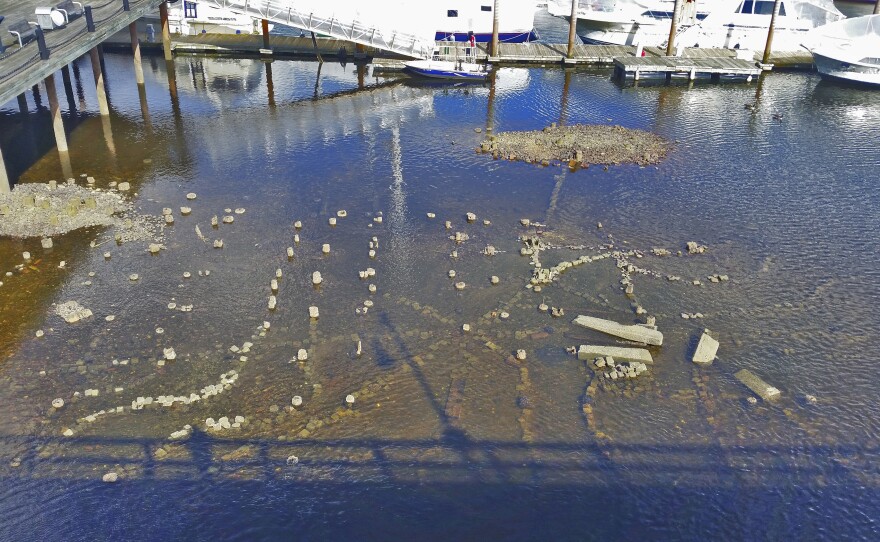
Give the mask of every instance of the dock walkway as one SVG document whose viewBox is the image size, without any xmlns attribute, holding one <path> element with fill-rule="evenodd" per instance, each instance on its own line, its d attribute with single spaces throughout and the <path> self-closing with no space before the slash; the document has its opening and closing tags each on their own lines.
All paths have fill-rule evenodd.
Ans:
<svg viewBox="0 0 880 542">
<path fill-rule="evenodd" d="M 677 74 L 686 74 L 691 80 L 701 75 L 709 75 L 714 77 L 727 76 L 752 77 L 759 75 L 763 69 L 752 60 L 748 60 L 728 57 L 666 57 L 646 56 L 642 57 L 624 56 L 614 59 L 615 72 L 618 78 L 624 79 L 630 76 L 637 80 L 644 74 L 659 74 L 670 76 Z"/>
<path fill-rule="evenodd" d="M 8 25 L 23 19 L 33 21 L 36 6 L 56 3 L 37 0 L 21 0 L 14 2 L 2 0 L 0 7 L 14 8 L 0 14 L 8 17 L 0 26 L 0 37 L 7 46 L 6 51 L 0 55 L 0 104 L 4 104 L 40 82 L 77 58 L 85 54 L 112 35 L 126 28 L 131 23 L 149 13 L 156 12 L 162 0 L 129 0 L 130 11 L 124 11 L 124 0 L 105 0 L 91 6 L 95 25 L 95 32 L 88 32 L 85 16 L 73 20 L 63 28 L 45 32 L 45 39 L 50 58 L 42 60 L 37 40 L 32 41 L 20 49 L 17 43 L 11 45 L 13 38 L 8 31 Z"/>
<path fill-rule="evenodd" d="M 636 47 L 621 45 L 576 45 L 573 58 L 566 60 L 567 44 L 534 43 L 503 43 L 499 45 L 499 57 L 489 57 L 486 44 L 478 43 L 473 58 L 478 62 L 487 62 L 496 64 L 613 66 L 616 59 L 628 57 L 635 58 Z M 172 36 L 172 48 L 179 54 L 259 55 L 263 47 L 262 36 L 254 34 L 203 34 L 191 36 Z M 282 36 L 272 34 L 271 39 L 271 48 L 275 56 L 305 56 L 313 58 L 318 54 L 325 56 L 336 55 L 344 49 L 348 58 L 355 55 L 355 47 L 351 42 L 330 38 L 317 38 L 317 48 L 310 37 Z M 770 62 L 777 68 L 812 69 L 812 59 L 808 52 L 774 52 Z M 735 59 L 735 50 L 714 48 L 689 48 L 683 50 L 683 59 Z M 466 58 L 466 44 L 438 41 L 436 45 L 444 55 Z M 363 50 L 365 56 L 376 59 L 404 59 L 398 55 L 366 46 Z M 665 50 L 658 47 L 645 47 L 645 58 L 665 57 Z M 129 48 L 128 34 L 121 34 L 115 38 L 111 38 L 107 43 Z M 161 42 L 153 43 L 146 42 L 145 33 L 142 37 L 142 45 L 145 49 L 161 47 Z M 756 53 L 755 62 L 760 60 L 760 53 Z"/>
</svg>

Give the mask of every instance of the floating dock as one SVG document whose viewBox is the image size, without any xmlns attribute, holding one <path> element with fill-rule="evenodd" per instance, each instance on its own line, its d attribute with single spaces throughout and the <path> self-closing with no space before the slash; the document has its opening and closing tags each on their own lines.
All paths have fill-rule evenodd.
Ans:
<svg viewBox="0 0 880 542">
<path fill-rule="evenodd" d="M 668 78 L 677 75 L 685 75 L 691 80 L 707 75 L 716 80 L 723 76 L 732 77 L 752 78 L 758 76 L 764 70 L 755 61 L 728 57 L 705 57 L 699 58 L 677 57 L 631 56 L 633 57 L 618 57 L 614 59 L 615 75 L 621 79 L 631 78 L 638 81 L 643 75 L 661 75 Z"/>
</svg>

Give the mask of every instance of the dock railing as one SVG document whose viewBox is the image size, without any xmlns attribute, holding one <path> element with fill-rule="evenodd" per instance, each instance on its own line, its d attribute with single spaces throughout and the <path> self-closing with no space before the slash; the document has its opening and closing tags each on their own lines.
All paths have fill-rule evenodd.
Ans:
<svg viewBox="0 0 880 542">
<path fill-rule="evenodd" d="M 21 47 L 11 46 L 7 48 L 5 54 L 0 55 L 0 84 L 46 58 L 41 59 L 41 52 L 49 57 L 56 54 L 64 53 L 66 49 L 73 47 L 81 36 L 90 33 L 89 27 L 96 29 L 122 12 L 150 3 L 157 4 L 156 0 L 105 0 L 97 5 L 85 5 L 91 9 L 91 15 L 77 18 L 69 22 L 61 28 L 43 33 L 44 38 L 45 50 L 41 51 L 41 43 L 37 40 L 33 40 Z"/>
<path fill-rule="evenodd" d="M 325 0 L 321 2 L 295 0 L 206 0 L 205 3 L 273 22 L 384 50 L 409 58 L 429 58 L 434 46 L 433 35 L 430 40 L 423 36 L 408 33 L 395 29 L 379 28 L 378 26 L 358 21 L 356 15 L 349 16 L 339 16 L 335 13 L 333 0 Z"/>
</svg>

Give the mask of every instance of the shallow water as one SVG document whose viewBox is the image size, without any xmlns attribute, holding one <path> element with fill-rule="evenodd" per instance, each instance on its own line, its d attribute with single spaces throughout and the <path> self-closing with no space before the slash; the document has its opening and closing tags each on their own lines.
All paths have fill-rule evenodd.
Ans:
<svg viewBox="0 0 880 542">
<path fill-rule="evenodd" d="M 98 186 L 129 179 L 137 209 L 151 215 L 172 207 L 176 223 L 164 230 L 165 251 L 151 257 L 144 241 L 116 245 L 112 231 L 80 231 L 55 239 L 55 248 L 44 251 L 37 240 L 0 240 L 0 305 L 0 475 L 3 479 L 0 531 L 3 539 L 180 538 L 203 539 L 324 538 L 699 539 L 877 538 L 878 433 L 875 377 L 878 283 L 878 155 L 866 143 L 880 139 L 880 104 L 874 92 L 830 84 L 808 74 L 773 74 L 754 84 L 620 87 L 603 71 L 503 68 L 491 86 L 448 87 L 373 76 L 350 65 L 179 57 L 174 64 L 176 93 L 171 93 L 164 61 L 150 57 L 144 103 L 133 86 L 129 56 L 105 55 L 113 114 L 102 123 L 81 62 L 66 115 L 72 173 L 96 176 Z M 486 131 L 538 129 L 551 123 L 610 123 L 653 131 L 676 142 L 670 157 L 658 167 L 567 168 L 498 161 L 474 152 Z M 656 317 L 665 345 L 651 348 L 655 363 L 636 381 L 608 383 L 564 350 L 570 345 L 618 343 L 569 323 L 579 313 L 635 324 L 639 305 Z M 22 183 L 65 178 L 44 110 L 30 93 L 27 116 L 13 102 L 0 111 L 5 158 Z M 543 251 L 543 265 L 614 250 L 641 250 L 628 261 L 661 276 L 634 275 L 634 296 L 625 296 L 613 257 L 574 268 L 539 293 L 526 289 L 532 266 L 519 254 L 522 217 L 542 223 L 545 242 L 586 247 Z M 234 369 L 241 376 L 230 390 L 193 404 L 130 410 L 137 396 L 190 395 Z M 746 367 L 783 391 L 778 402 L 749 404 L 750 391 L 732 377 Z M 720 339 L 719 357 L 711 367 L 696 367 L 688 359 L 703 327 Z M 65 324 L 50 305 L 75 299 L 95 313 L 82 323 Z M 205 431 L 205 418 L 245 416 L 241 429 Z M 266 308 L 275 269 L 282 269 L 276 310 Z M 710 247 L 705 255 L 674 255 L 692 240 Z M 195 435 L 174 445 L 167 437 L 189 423 Z M 118 406 L 125 412 L 77 423 L 91 413 Z M 563 319 L 536 310 L 540 302 L 566 310 Z M 166 347 L 175 347 L 177 360 L 157 366 Z M 31 266 L 15 271 L 25 249 L 35 255 Z M 234 215 L 234 223 L 210 227 L 213 216 Z M 115 485 L 100 482 L 111 469 L 122 477 Z M 296 394 L 305 400 L 295 412 L 285 408 Z M 471 237 L 459 246 L 448 238 L 457 231 Z M 348 213 L 332 228 L 327 221 L 343 208 Z M 307 362 L 292 362 L 299 348 L 308 349 Z M 379 239 L 376 259 L 367 256 L 373 236 Z M 652 247 L 668 248 L 673 256 L 653 257 Z M 730 282 L 709 283 L 715 273 L 729 274 Z M 528 351 L 524 363 L 511 359 L 517 348 Z M 323 285 L 311 286 L 312 271 L 322 272 Z M 56 412 L 49 406 L 56 396 L 68 403 Z M 502 252 L 492 258 L 481 253 L 487 244 Z M 99 389 L 98 397 L 72 397 L 88 389 Z M 354 408 L 345 408 L 344 397 L 357 392 Z M 308 319 L 311 304 L 320 307 L 320 319 Z M 229 350 L 253 342 L 248 354 Z M 369 266 L 377 276 L 357 278 Z"/>
</svg>

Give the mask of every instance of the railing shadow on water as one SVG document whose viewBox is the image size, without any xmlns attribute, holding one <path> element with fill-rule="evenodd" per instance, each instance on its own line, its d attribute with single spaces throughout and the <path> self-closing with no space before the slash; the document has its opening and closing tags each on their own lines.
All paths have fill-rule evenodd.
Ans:
<svg viewBox="0 0 880 542">
<path fill-rule="evenodd" d="M 325 469 L 329 472 L 372 472 L 378 470 L 386 474 L 388 480 L 407 481 L 414 473 L 453 472 L 459 482 L 519 480 L 550 475 L 580 481 L 591 480 L 602 486 L 605 473 L 624 471 L 629 478 L 662 479 L 669 475 L 693 476 L 695 481 L 708 474 L 719 480 L 734 481 L 738 476 L 758 474 L 769 486 L 780 480 L 831 475 L 854 482 L 863 475 L 872 475 L 858 466 L 869 463 L 880 454 L 880 448 L 856 444 L 826 445 L 748 445 L 623 443 L 605 442 L 531 442 L 475 439 L 464 430 L 447 424 L 437 438 L 298 438 L 289 441 L 272 438 L 240 438 L 212 434 L 195 427 L 187 438 L 176 440 L 140 437 L 106 436 L 45 437 L 22 435 L 0 435 L 0 444 L 5 449 L 26 449 L 15 458 L 15 466 L 3 465 L 0 475 L 9 478 L 41 478 L 48 476 L 94 479 L 98 466 L 112 471 L 115 465 L 136 469 L 138 479 L 156 478 L 159 470 L 169 469 L 186 479 L 198 479 L 215 472 L 219 477 L 242 467 L 256 467 L 257 479 L 289 478 L 299 470 Z M 157 450 L 174 448 L 175 452 L 157 459 Z"/>
<path fill-rule="evenodd" d="M 578 442 L 530 443 L 472 439 L 464 430 L 448 430 L 438 438 L 414 439 L 373 438 L 281 441 L 261 438 L 224 438 L 197 431 L 179 443 L 180 453 L 157 460 L 156 453 L 168 440 L 131 437 L 0 437 L 3 449 L 29 443 L 17 469 L 4 465 L 0 470 L 7 497 L 0 506 L 1 532 L 11 536 L 49 532 L 66 537 L 124 529 L 149 529 L 149 539 L 160 539 L 162 533 L 180 536 L 199 524 L 196 539 L 260 539 L 297 536 L 354 536 L 358 540 L 388 540 L 415 536 L 427 540 L 470 539 L 652 539 L 662 532 L 675 539 L 789 539 L 822 532 L 832 520 L 836 539 L 867 536 L 874 527 L 858 518 L 880 504 L 878 485 L 863 484 L 862 473 L 835 461 L 876 455 L 878 450 L 847 446 L 816 446 L 803 449 L 808 461 L 789 446 L 742 446 L 725 448 L 721 458 L 716 447 L 692 444 L 590 444 Z M 729 466 L 757 457 L 766 458 L 763 468 Z M 108 470 L 121 473 L 117 484 L 103 484 L 100 477 Z M 24 505 L 31 514 L 9 516 Z M 56 454 L 40 458 L 37 454 L 48 447 Z"/>
</svg>

